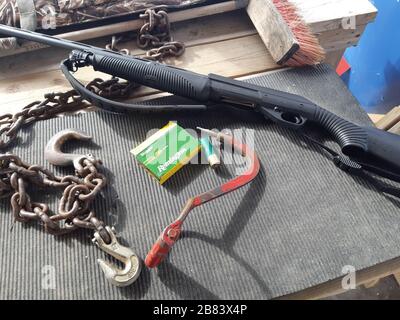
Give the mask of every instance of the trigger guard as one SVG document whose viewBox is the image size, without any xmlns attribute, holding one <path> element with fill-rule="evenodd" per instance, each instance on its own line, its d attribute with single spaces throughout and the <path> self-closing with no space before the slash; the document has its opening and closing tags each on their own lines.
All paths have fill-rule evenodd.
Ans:
<svg viewBox="0 0 400 320">
<path fill-rule="evenodd" d="M 279 110 L 272 109 L 268 109 L 264 107 L 260 107 L 260 111 L 266 118 L 271 120 L 284 126 L 287 127 L 294 129 L 298 129 L 303 128 L 306 123 L 308 119 L 294 112 L 286 111 L 282 111 L 277 108 Z"/>
</svg>

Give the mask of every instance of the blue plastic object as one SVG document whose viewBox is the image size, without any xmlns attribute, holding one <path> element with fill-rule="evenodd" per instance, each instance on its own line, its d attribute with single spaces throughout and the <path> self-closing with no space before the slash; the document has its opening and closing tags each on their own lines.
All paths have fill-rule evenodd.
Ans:
<svg viewBox="0 0 400 320">
<path fill-rule="evenodd" d="M 376 0 L 371 2 L 378 8 L 378 15 L 375 22 L 367 26 L 365 33 L 363 34 L 357 47 L 349 48 L 344 55 L 351 66 L 349 73 L 344 75 L 343 79 L 347 84 L 350 90 L 367 112 L 374 113 L 385 113 L 394 107 L 400 105 L 400 0 Z"/>
</svg>

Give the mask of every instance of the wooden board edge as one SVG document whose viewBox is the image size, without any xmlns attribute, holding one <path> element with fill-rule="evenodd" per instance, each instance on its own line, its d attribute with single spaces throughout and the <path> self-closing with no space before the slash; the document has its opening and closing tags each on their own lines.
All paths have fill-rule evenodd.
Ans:
<svg viewBox="0 0 400 320">
<path fill-rule="evenodd" d="M 130 21 L 117 23 L 109 25 L 66 33 L 58 35 L 57 37 L 64 39 L 75 41 L 82 41 L 102 37 L 109 36 L 120 33 L 132 31 L 140 29 L 143 24 L 143 19 L 136 19 Z M 177 11 L 169 13 L 169 19 L 171 23 L 193 19 L 199 17 L 203 17 L 237 10 L 243 7 L 243 1 L 236 0 L 232 0 L 219 3 Z M 0 58 L 46 48 L 49 46 L 30 41 L 26 41 L 21 46 L 21 47 L 14 50 L 10 50 L 0 51 Z"/>
<path fill-rule="evenodd" d="M 334 295 L 344 293 L 348 290 L 342 288 L 342 283 L 343 277 L 338 278 L 313 287 L 291 294 L 283 296 L 277 299 L 284 300 L 315 300 L 327 298 Z M 359 286 L 367 284 L 379 279 L 387 277 L 400 272 L 400 257 L 393 259 L 365 269 L 356 272 L 356 286 Z"/>
</svg>

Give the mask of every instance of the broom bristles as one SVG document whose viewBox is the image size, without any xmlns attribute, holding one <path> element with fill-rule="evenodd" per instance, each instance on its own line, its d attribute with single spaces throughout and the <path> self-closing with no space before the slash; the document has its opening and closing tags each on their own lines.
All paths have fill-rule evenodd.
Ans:
<svg viewBox="0 0 400 320">
<path fill-rule="evenodd" d="M 275 6 L 280 13 L 287 24 L 292 31 L 299 44 L 300 48 L 291 58 L 283 64 L 289 66 L 295 66 L 314 65 L 323 61 L 325 57 L 325 51 L 321 46 L 316 36 L 312 32 L 309 26 L 305 22 L 298 11 L 298 8 L 294 4 L 287 0 L 272 0 Z"/>
</svg>

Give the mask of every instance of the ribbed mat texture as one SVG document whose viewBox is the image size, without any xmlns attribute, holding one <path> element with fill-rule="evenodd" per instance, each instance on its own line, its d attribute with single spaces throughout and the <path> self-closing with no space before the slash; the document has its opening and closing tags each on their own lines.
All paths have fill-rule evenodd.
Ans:
<svg viewBox="0 0 400 320">
<path fill-rule="evenodd" d="M 144 269 L 136 283 L 126 288 L 114 288 L 105 279 L 96 262 L 96 258 L 106 258 L 105 254 L 91 243 L 91 232 L 83 230 L 69 236 L 57 237 L 46 234 L 37 223 L 13 224 L 9 200 L 1 199 L 0 268 L 0 298 L 19 299 L 269 299 L 292 293 L 342 276 L 342 268 L 347 265 L 362 269 L 398 256 L 400 252 L 399 211 L 398 205 L 377 192 L 370 185 L 339 170 L 316 148 L 295 132 L 265 121 L 260 116 L 238 111 L 228 112 L 222 108 L 205 113 L 179 113 L 159 115 L 119 115 L 95 112 L 43 121 L 23 130 L 19 145 L 12 150 L 29 163 L 43 164 L 61 174 L 74 173 L 72 168 L 56 169 L 44 161 L 43 150 L 50 137 L 62 129 L 75 128 L 83 130 L 94 137 L 94 143 L 67 143 L 66 152 L 91 153 L 103 161 L 110 184 L 103 196 L 96 201 L 95 210 L 98 216 L 117 229 L 123 244 L 131 246 L 143 259 L 165 226 L 174 220 L 187 198 L 229 179 L 235 172 L 235 166 L 229 166 L 217 174 L 206 165 L 187 165 L 163 186 L 158 185 L 135 161 L 129 150 L 144 140 L 149 130 L 162 127 L 170 120 L 175 120 L 185 128 L 255 129 L 255 148 L 262 164 L 261 172 L 254 182 L 244 188 L 194 210 L 184 226 L 185 232 L 170 254 L 169 259 L 157 270 Z M 303 95 L 320 105 L 354 122 L 370 125 L 370 121 L 333 70 L 325 65 L 314 68 L 280 71 L 254 77 L 249 82 Z M 60 194 L 40 192 L 33 198 L 48 203 L 56 210 Z M 54 272 L 54 287 L 49 279 Z"/>
</svg>

